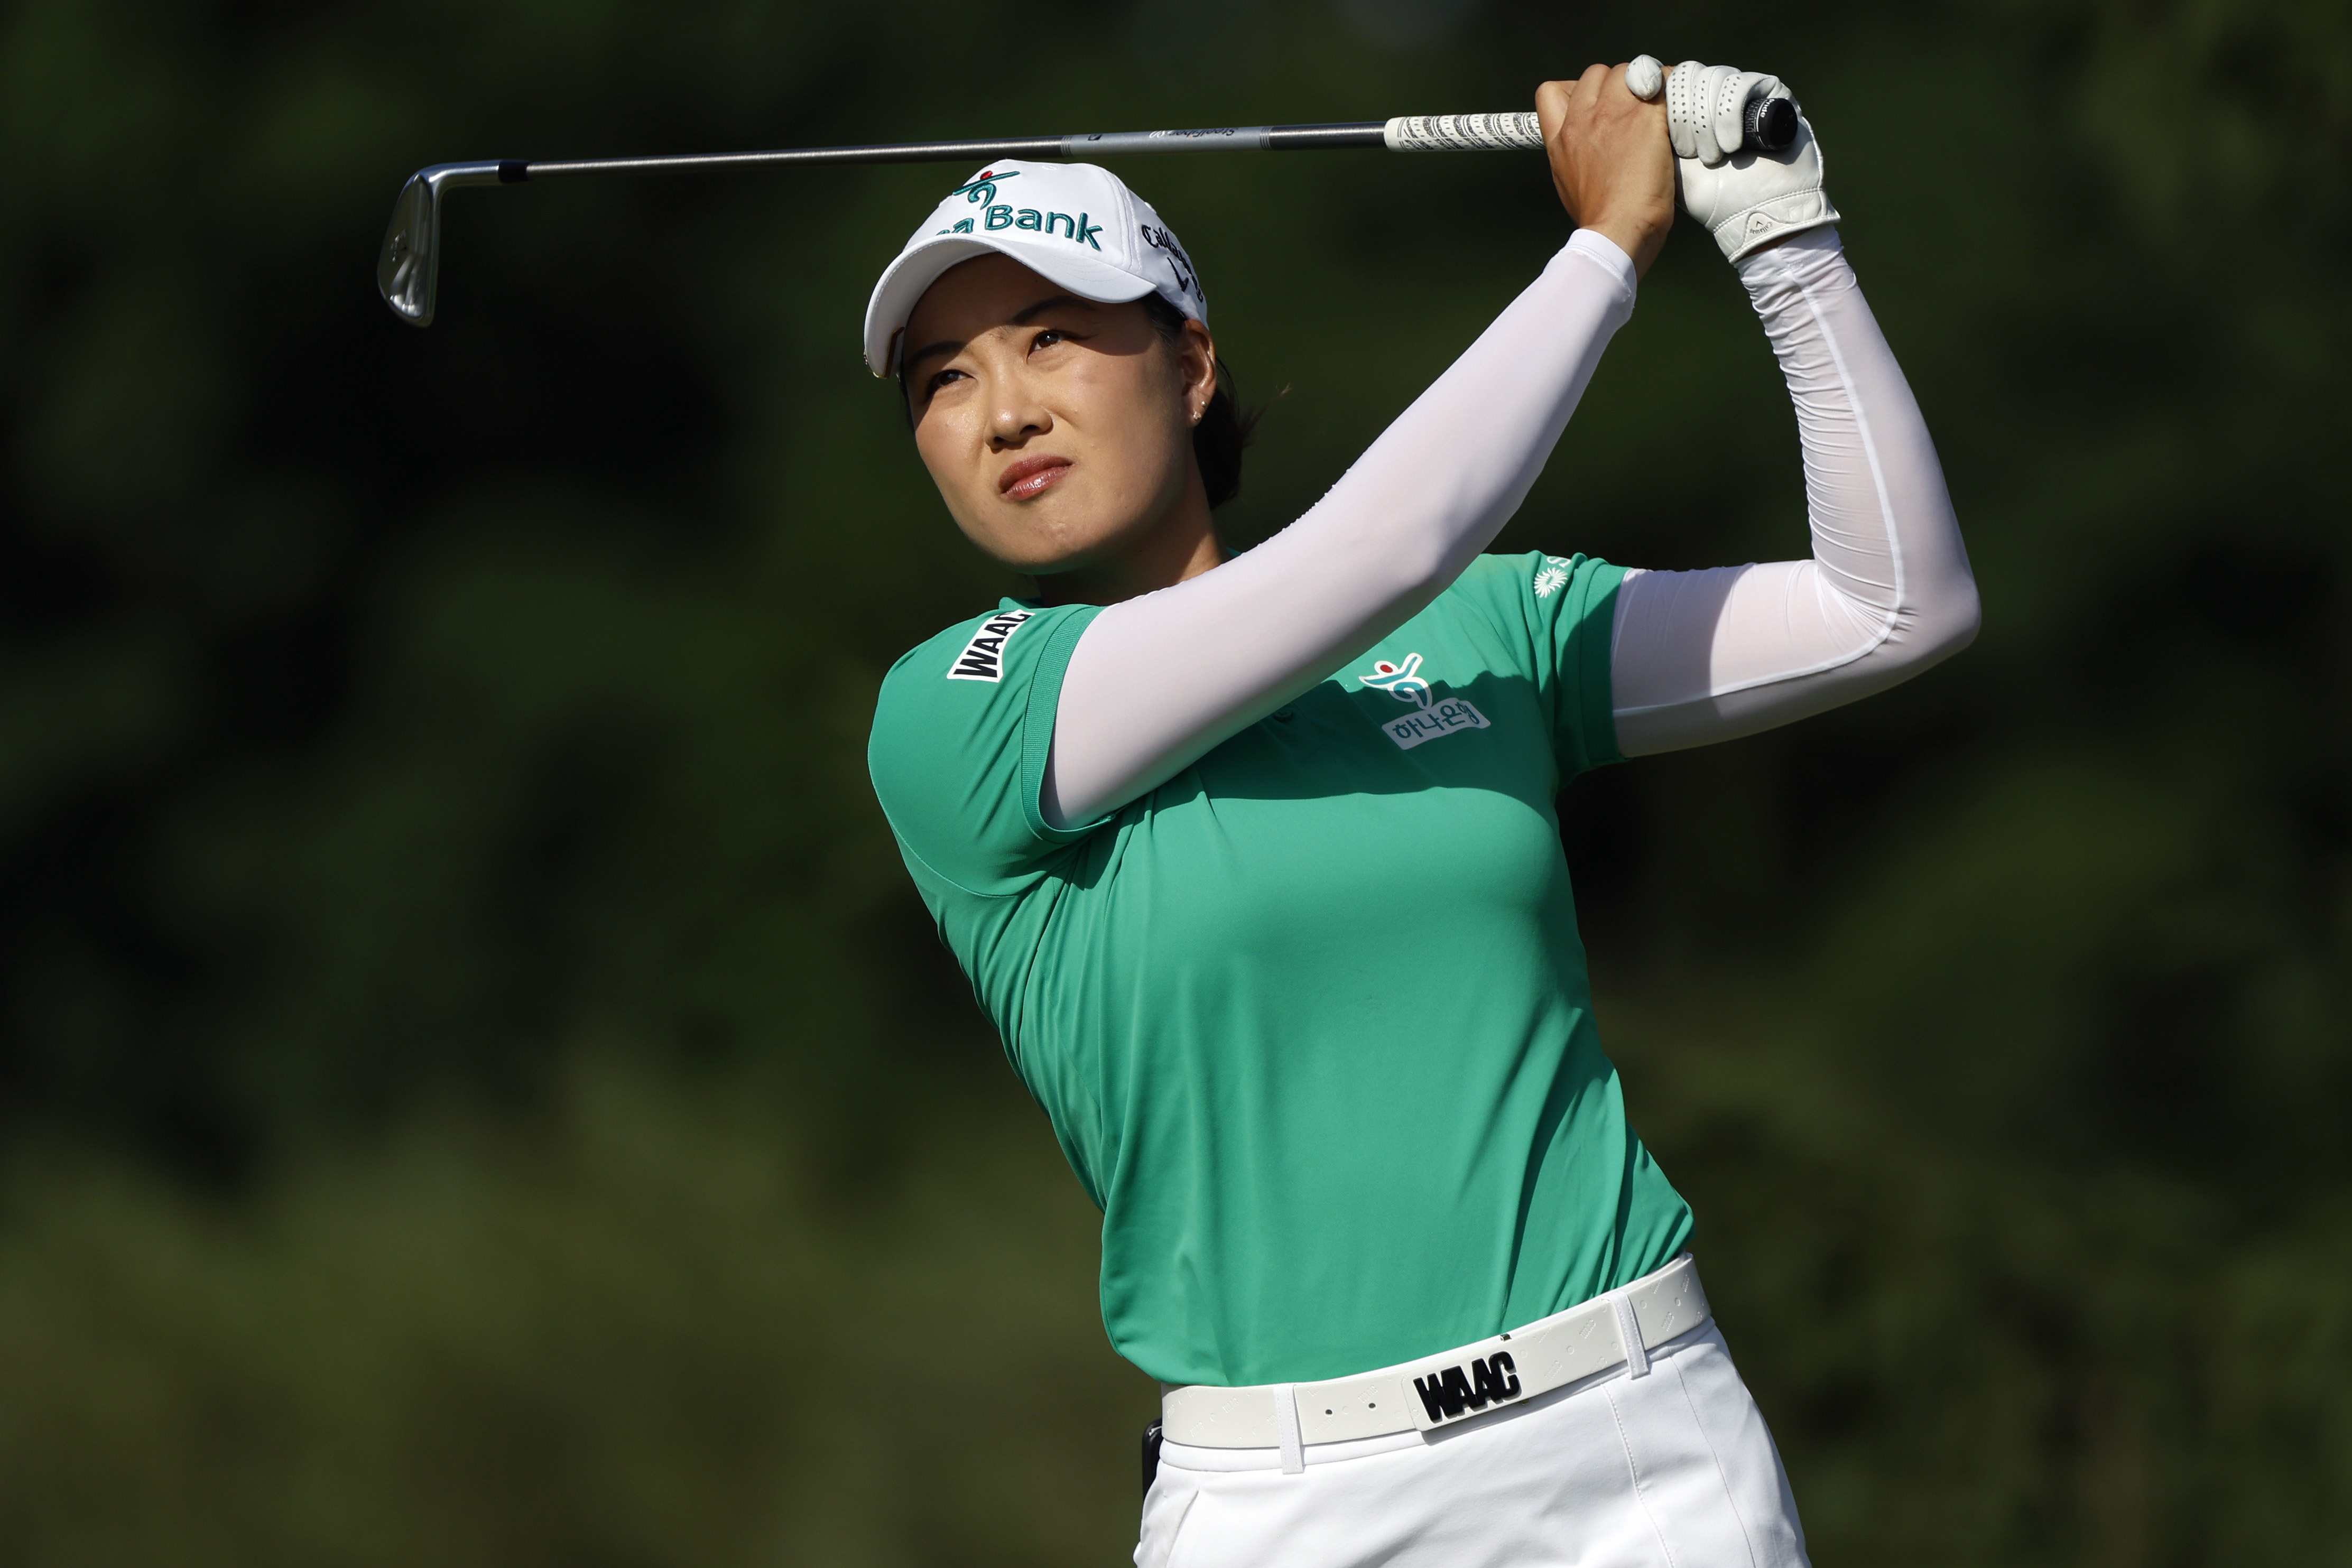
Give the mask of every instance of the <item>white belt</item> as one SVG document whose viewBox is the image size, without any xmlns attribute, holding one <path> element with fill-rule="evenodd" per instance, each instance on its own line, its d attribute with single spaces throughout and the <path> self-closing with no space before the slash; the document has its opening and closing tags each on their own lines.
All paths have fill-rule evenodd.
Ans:
<svg viewBox="0 0 2352 1568">
<path fill-rule="evenodd" d="M 1166 1441 L 1207 1448 L 1282 1448 L 1286 1470 L 1301 1446 L 1432 1429 L 1524 1400 L 1624 1364 L 1633 1377 L 1648 1375 L 1648 1351 L 1702 1324 L 1710 1314 L 1693 1261 L 1687 1254 L 1633 1283 L 1509 1333 L 1397 1366 L 1325 1382 L 1232 1387 L 1180 1385 L 1163 1391 L 1161 1426 Z"/>
</svg>

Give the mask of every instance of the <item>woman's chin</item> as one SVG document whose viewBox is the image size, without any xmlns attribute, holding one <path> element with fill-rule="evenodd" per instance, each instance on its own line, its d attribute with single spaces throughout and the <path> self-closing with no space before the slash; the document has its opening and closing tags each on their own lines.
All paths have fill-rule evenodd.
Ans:
<svg viewBox="0 0 2352 1568">
<path fill-rule="evenodd" d="M 1071 555 L 1017 559 L 998 557 L 1001 563 L 1020 573 L 1042 580 L 1062 577 L 1097 564 L 1097 558 L 1088 552 Z"/>
<path fill-rule="evenodd" d="M 1094 528 L 1069 531 L 1033 528 L 1001 533 L 988 553 L 1005 567 L 1034 577 L 1050 577 L 1097 566 L 1119 555 L 1123 532 L 1115 528 Z"/>
</svg>

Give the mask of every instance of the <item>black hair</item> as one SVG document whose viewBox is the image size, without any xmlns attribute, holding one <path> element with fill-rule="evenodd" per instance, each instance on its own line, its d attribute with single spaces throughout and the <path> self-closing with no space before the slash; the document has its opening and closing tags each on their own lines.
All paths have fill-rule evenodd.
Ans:
<svg viewBox="0 0 2352 1568">
<path fill-rule="evenodd" d="M 1250 444 L 1263 408 L 1243 415 L 1238 406 L 1236 379 L 1221 357 L 1216 364 L 1216 387 L 1192 434 L 1195 459 L 1201 470 L 1209 504 L 1213 509 L 1234 497 L 1240 488 L 1243 450 Z M 1181 339 L 1188 317 L 1155 291 L 1139 300 L 1149 320 L 1161 340 L 1172 345 Z M 897 372 L 900 407 L 911 431 L 915 421 L 902 361 Z"/>
<path fill-rule="evenodd" d="M 1244 450 L 1251 444 L 1262 409 L 1244 414 L 1239 410 L 1236 381 L 1221 357 L 1216 364 L 1216 387 L 1192 434 L 1194 454 L 1203 479 L 1209 505 L 1213 508 L 1234 498 L 1240 487 Z M 1188 317 L 1156 291 L 1139 300 L 1149 319 L 1162 340 L 1173 345 L 1181 340 Z"/>
</svg>

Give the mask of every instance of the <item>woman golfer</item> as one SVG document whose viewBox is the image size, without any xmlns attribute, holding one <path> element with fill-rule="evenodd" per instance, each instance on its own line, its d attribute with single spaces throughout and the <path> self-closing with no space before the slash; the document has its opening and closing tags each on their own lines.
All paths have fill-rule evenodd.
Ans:
<svg viewBox="0 0 2352 1568">
<path fill-rule="evenodd" d="M 1810 131 L 1778 159 L 1736 156 L 1741 107 L 1777 81 L 1686 65 L 1659 105 L 1634 97 L 1622 67 L 1544 86 L 1537 98 L 1556 188 L 1577 228 L 1539 276 L 1307 513 L 1246 554 L 1221 549 L 1211 509 L 1235 488 L 1241 444 L 1192 260 L 1152 209 L 1099 168 L 999 162 L 949 195 L 879 280 L 865 326 L 868 364 L 901 379 L 919 451 L 960 528 L 1039 591 L 944 632 L 896 664 L 878 700 L 869 766 L 912 875 L 1104 1219 L 1100 1303 L 1117 1351 L 1163 1384 L 1164 1449 L 1144 1508 L 1139 1564 L 1779 1565 L 1804 1561 L 1783 1469 L 1684 1254 L 1691 1214 L 1632 1131 L 1597 1035 L 1553 802 L 1568 778 L 1605 762 L 1753 733 L 1895 685 L 1970 640 L 1975 591 L 1927 431 L 1842 255 Z M 1679 153 L 1683 197 L 1736 262 L 1795 399 L 1809 497 L 1811 559 L 1701 571 L 1638 571 L 1576 555 L 1482 556 L 1540 470 L 1673 221 Z"/>
</svg>

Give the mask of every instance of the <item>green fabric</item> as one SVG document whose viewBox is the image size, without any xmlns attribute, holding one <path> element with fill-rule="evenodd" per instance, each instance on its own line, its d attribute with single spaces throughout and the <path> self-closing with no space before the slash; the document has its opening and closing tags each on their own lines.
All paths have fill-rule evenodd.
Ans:
<svg viewBox="0 0 2352 1568">
<path fill-rule="evenodd" d="M 1618 759 L 1609 702 L 1609 642 L 1619 570 L 1595 560 L 1485 556 L 1428 609 L 1286 710 L 1224 742 L 1163 786 L 1094 824 L 1053 831 L 1036 807 L 1063 673 L 1093 608 L 1016 604 L 943 632 L 898 662 L 882 687 L 868 758 L 877 789 L 923 896 L 1104 1219 L 1101 1307 L 1115 1348 L 1157 1379 L 1224 1385 L 1330 1378 L 1409 1359 L 1518 1326 L 1635 1279 L 1671 1260 L 1688 1238 L 1690 1214 L 1626 1124 L 1616 1074 L 1600 1049 L 1553 801 L 1568 777 Z M 1418 653 L 1428 702 L 1358 680 Z M 1001 679 L 949 679 L 971 645 Z"/>
</svg>

